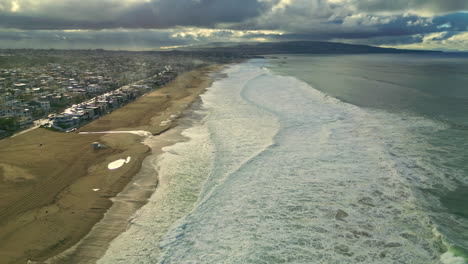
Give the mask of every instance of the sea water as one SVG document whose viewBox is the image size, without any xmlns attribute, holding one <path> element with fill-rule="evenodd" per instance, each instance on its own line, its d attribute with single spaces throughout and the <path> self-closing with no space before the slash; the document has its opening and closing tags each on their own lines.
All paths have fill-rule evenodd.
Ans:
<svg viewBox="0 0 468 264">
<path fill-rule="evenodd" d="M 198 120 L 182 134 L 189 139 L 166 148 L 157 163 L 161 184 L 148 203 L 132 219 L 128 229 L 115 240 L 99 263 L 442 263 L 465 263 L 462 257 L 466 242 L 466 197 L 462 189 L 467 185 L 465 158 L 458 150 L 466 145 L 466 131 L 453 123 L 464 118 L 462 114 L 448 120 L 406 107 L 396 107 L 392 101 L 361 103 L 362 96 L 412 99 L 398 95 L 404 85 L 399 83 L 392 94 L 384 86 L 380 96 L 377 89 L 368 94 L 362 87 L 372 88 L 373 76 L 389 74 L 405 76 L 412 80 L 402 68 L 400 74 L 395 67 L 376 68 L 365 64 L 383 65 L 396 58 L 379 57 L 299 57 L 290 56 L 266 60 L 254 60 L 228 67 L 224 72 L 228 77 L 216 81 L 202 97 L 202 106 L 195 111 Z M 350 74 L 338 66 L 349 65 L 348 71 L 367 67 L 364 72 Z M 360 80 L 356 84 L 346 79 L 339 80 L 339 74 Z M 440 142 L 441 138 L 452 139 L 452 133 L 458 133 L 454 142 Z M 407 83 L 415 97 L 422 94 Z M 441 63 L 428 58 L 424 63 Z M 450 96 L 458 99 L 462 98 L 455 93 Z M 380 83 L 393 84 L 380 78 Z"/>
<path fill-rule="evenodd" d="M 359 55 L 337 56 L 288 56 L 274 59 L 270 66 L 277 73 L 294 76 L 306 82 L 317 89 L 340 100 L 363 108 L 382 123 L 379 131 L 387 149 L 397 163 L 399 171 L 409 182 L 419 204 L 434 223 L 434 234 L 443 241 L 446 252 L 442 257 L 443 263 L 465 263 L 468 256 L 468 94 L 468 56 L 464 54 L 452 54 L 417 55 Z"/>
</svg>

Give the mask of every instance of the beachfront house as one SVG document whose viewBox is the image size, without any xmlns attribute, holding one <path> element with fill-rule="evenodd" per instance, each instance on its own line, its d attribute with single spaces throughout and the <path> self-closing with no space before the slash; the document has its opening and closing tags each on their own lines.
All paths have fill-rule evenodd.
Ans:
<svg viewBox="0 0 468 264">
<path fill-rule="evenodd" d="M 69 129 L 78 126 L 80 122 L 80 117 L 76 116 L 72 114 L 59 114 L 61 115 L 56 115 L 54 118 L 53 126 L 56 128 L 61 129 Z"/>
<path fill-rule="evenodd" d="M 98 117 L 101 113 L 101 111 L 99 107 L 91 106 L 87 106 L 86 105 L 85 110 L 88 114 L 90 119 L 92 119 Z"/>
<path fill-rule="evenodd" d="M 109 108 L 109 103 L 108 105 L 107 101 L 103 100 L 100 100 L 95 103 L 95 106 L 99 108 L 100 110 L 101 115 L 102 115 L 109 112 L 110 111 Z"/>
<path fill-rule="evenodd" d="M 107 101 L 109 108 L 113 109 L 117 109 L 119 105 L 118 101 L 114 99 L 110 98 Z"/>
</svg>

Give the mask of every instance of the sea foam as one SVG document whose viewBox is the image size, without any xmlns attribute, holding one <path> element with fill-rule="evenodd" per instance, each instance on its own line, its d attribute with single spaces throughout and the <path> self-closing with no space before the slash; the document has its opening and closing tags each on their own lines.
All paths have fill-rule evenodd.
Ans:
<svg viewBox="0 0 468 264">
<path fill-rule="evenodd" d="M 116 239 L 100 263 L 330 263 L 437 263 L 439 257 L 437 241 L 432 237 L 430 220 L 418 206 L 410 186 L 379 133 L 381 123 L 369 112 L 328 97 L 295 78 L 275 75 L 264 68 L 263 61 L 255 61 L 233 66 L 224 71 L 229 77 L 218 81 L 202 96 L 204 120 L 183 133 L 191 140 L 167 148 L 156 165 L 160 173 L 161 184 L 147 205 L 140 210 L 125 233 Z"/>
</svg>

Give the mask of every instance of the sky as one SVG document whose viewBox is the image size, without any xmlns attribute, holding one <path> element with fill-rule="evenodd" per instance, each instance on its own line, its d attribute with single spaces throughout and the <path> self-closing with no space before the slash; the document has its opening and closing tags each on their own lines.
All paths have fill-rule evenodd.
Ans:
<svg viewBox="0 0 468 264">
<path fill-rule="evenodd" d="M 212 42 L 247 42 L 309 40 L 329 41 L 390 47 L 418 49 L 429 49 L 451 51 L 468 51 L 468 0 L 0 0 L 0 48 L 108 49 L 133 50 L 146 50 L 169 49 L 173 47 L 204 44 Z"/>
</svg>

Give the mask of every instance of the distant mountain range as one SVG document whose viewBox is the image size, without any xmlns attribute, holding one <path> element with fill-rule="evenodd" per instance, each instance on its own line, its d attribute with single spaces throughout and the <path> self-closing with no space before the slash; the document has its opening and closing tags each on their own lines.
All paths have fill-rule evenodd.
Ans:
<svg viewBox="0 0 468 264">
<path fill-rule="evenodd" d="M 280 42 L 234 43 L 223 43 L 225 42 L 212 43 L 204 45 L 185 47 L 177 50 L 184 51 L 200 52 L 221 53 L 226 53 L 242 55 L 258 55 L 281 54 L 353 54 L 376 53 L 440 53 L 440 51 L 414 50 L 409 50 L 390 48 L 386 48 L 364 45 L 357 45 L 331 42 L 309 41 L 293 41 L 289 42 Z"/>
</svg>

